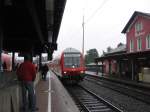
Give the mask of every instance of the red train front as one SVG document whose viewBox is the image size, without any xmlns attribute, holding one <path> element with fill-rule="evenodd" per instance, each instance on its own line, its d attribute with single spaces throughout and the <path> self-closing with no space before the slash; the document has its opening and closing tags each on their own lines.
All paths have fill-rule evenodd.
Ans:
<svg viewBox="0 0 150 112">
<path fill-rule="evenodd" d="M 54 64 L 55 63 L 53 67 L 54 67 L 54 71 L 58 73 L 57 74 L 61 79 L 74 80 L 78 82 L 79 81 L 83 79 L 85 75 L 84 72 L 85 74 L 85 69 L 83 55 L 80 53 L 81 52 L 73 48 L 68 48 L 66 49 L 65 49 L 61 55 L 61 57 L 54 60 Z"/>
</svg>

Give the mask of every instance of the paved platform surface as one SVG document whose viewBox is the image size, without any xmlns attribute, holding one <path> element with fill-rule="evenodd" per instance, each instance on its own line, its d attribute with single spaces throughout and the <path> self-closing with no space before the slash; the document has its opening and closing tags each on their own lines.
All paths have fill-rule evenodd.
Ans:
<svg viewBox="0 0 150 112">
<path fill-rule="evenodd" d="M 77 107 L 72 99 L 69 94 L 61 83 L 55 75 L 51 72 L 50 79 L 51 77 L 51 104 L 52 102 L 51 107 L 51 111 L 54 112 L 79 112 L 78 108 Z"/>
<path fill-rule="evenodd" d="M 39 109 L 39 111 L 37 112 L 79 112 L 78 108 L 77 107 L 72 99 L 66 90 L 58 79 L 51 70 L 50 72 L 49 70 L 48 75 L 48 76 L 46 81 L 40 80 L 36 87 L 37 104 L 37 105 Z"/>
<path fill-rule="evenodd" d="M 37 106 L 39 109 L 39 111 L 37 112 L 48 112 L 48 99 L 49 91 L 48 93 L 49 87 L 49 80 L 46 81 L 40 80 L 36 87 L 36 92 L 37 102 Z"/>
</svg>

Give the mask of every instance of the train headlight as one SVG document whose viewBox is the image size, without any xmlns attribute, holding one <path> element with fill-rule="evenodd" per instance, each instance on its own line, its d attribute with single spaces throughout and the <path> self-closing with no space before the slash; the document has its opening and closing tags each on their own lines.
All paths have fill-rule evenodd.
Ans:
<svg viewBox="0 0 150 112">
<path fill-rule="evenodd" d="M 80 71 L 80 73 L 84 73 L 84 71 Z"/>
<path fill-rule="evenodd" d="M 67 72 L 64 72 L 65 75 Z"/>
</svg>

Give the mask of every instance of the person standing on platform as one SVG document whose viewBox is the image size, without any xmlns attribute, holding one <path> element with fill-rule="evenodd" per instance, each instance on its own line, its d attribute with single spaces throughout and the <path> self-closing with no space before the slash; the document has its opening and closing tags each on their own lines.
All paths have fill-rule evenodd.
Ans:
<svg viewBox="0 0 150 112">
<path fill-rule="evenodd" d="M 49 69 L 48 68 L 47 64 L 44 64 L 42 67 L 41 71 L 42 73 L 42 79 L 46 81 L 47 73 Z"/>
<path fill-rule="evenodd" d="M 22 102 L 23 108 L 22 108 L 23 110 L 28 112 L 28 109 L 32 111 L 30 112 L 34 112 L 38 110 L 38 108 L 36 106 L 36 97 L 35 92 L 34 83 L 36 76 L 36 69 L 34 65 L 31 60 L 31 58 L 32 60 L 31 55 L 28 54 L 24 56 L 24 62 L 20 64 L 20 65 L 17 70 L 17 75 L 20 82 L 21 80 L 22 96 Z"/>
</svg>

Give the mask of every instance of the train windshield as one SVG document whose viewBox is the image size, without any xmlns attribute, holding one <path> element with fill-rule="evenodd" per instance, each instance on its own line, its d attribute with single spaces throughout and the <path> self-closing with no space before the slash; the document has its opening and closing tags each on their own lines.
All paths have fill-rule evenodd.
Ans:
<svg viewBox="0 0 150 112">
<path fill-rule="evenodd" d="M 71 53 L 68 53 L 64 54 L 64 66 L 69 68 L 73 68 L 80 67 L 80 54 L 78 53 L 75 54 Z"/>
</svg>

